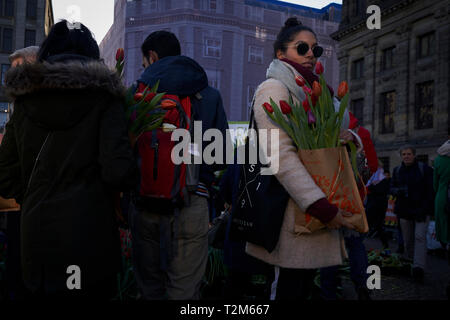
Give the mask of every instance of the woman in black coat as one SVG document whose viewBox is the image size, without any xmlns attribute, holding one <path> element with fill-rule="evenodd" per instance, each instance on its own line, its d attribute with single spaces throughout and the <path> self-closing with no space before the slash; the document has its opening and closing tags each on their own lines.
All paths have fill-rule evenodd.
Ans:
<svg viewBox="0 0 450 320">
<path fill-rule="evenodd" d="M 389 248 L 389 237 L 384 228 L 385 215 L 388 207 L 388 197 L 390 185 L 390 177 L 386 176 L 386 173 L 383 169 L 383 165 L 379 160 L 379 168 L 369 181 L 367 201 L 366 206 L 366 210 L 370 232 L 371 236 L 377 236 L 382 243 L 383 248 Z M 382 180 L 378 179 L 382 178 Z"/>
<path fill-rule="evenodd" d="M 126 131 L 124 111 L 124 89 L 117 75 L 99 60 L 99 49 L 89 30 L 82 24 L 70 28 L 65 20 L 54 25 L 40 49 L 38 63 L 22 65 L 11 69 L 6 76 L 6 92 L 14 101 L 14 112 L 6 127 L 6 132 L 0 150 L 0 196 L 17 199 L 22 206 L 21 234 L 24 281 L 32 293 L 55 297 L 76 296 L 94 296 L 107 298 L 113 294 L 117 273 L 120 269 L 120 245 L 113 202 L 115 192 L 130 188 L 136 183 L 136 169 Z M 81 289 L 77 289 L 78 274 L 81 281 Z M 70 291 L 67 286 L 77 288 Z"/>
</svg>

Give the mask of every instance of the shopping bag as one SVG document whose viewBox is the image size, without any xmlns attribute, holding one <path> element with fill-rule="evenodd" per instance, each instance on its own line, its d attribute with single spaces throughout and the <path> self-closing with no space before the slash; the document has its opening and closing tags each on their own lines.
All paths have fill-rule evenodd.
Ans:
<svg viewBox="0 0 450 320">
<path fill-rule="evenodd" d="M 359 192 L 351 164 L 345 147 L 337 147 L 335 148 L 330 148 L 307 150 L 298 150 L 299 157 L 308 172 L 316 183 L 325 194 L 329 202 L 343 210 L 354 214 L 349 217 L 345 217 L 355 228 L 360 233 L 368 233 L 368 224 L 363 204 Z M 306 233 L 311 233 L 326 227 L 319 220 L 304 212 L 300 208 L 296 207 L 295 220 L 295 233 L 299 234 Z"/>
</svg>

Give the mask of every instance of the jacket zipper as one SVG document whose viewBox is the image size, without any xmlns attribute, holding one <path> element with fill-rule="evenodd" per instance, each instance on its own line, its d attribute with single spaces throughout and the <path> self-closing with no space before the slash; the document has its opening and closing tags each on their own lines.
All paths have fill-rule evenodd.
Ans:
<svg viewBox="0 0 450 320">
<path fill-rule="evenodd" d="M 50 133 L 48 133 L 44 142 L 42 145 L 40 150 L 35 160 L 33 168 L 28 182 L 27 188 L 25 192 L 25 194 L 27 193 L 31 185 L 32 179 L 35 173 L 36 168 L 39 161 L 40 160 L 40 156 L 47 141 L 50 135 Z"/>
</svg>

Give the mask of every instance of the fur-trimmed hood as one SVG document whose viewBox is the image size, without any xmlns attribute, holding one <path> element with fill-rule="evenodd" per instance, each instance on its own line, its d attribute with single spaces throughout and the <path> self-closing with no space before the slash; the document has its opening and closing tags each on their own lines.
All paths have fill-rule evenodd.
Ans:
<svg viewBox="0 0 450 320">
<path fill-rule="evenodd" d="M 93 61 L 85 62 L 74 60 L 66 62 L 59 62 L 51 64 L 47 62 L 30 64 L 26 63 L 11 69 L 7 72 L 5 81 L 6 87 L 6 94 L 13 99 L 19 96 L 36 92 L 42 90 L 46 90 L 59 89 L 63 90 L 76 89 L 96 89 L 103 90 L 110 94 L 118 96 L 124 95 L 125 89 L 117 75 L 103 63 L 98 61 Z"/>
<path fill-rule="evenodd" d="M 94 108 L 107 108 L 112 99 L 124 99 L 126 89 L 114 70 L 109 69 L 105 64 L 99 61 L 89 60 L 83 57 L 72 55 L 64 55 L 58 59 L 54 59 L 52 63 L 47 62 L 21 65 L 11 69 L 7 72 L 5 82 L 6 86 L 5 91 L 8 97 L 13 100 L 16 108 L 23 108 L 28 117 L 38 124 L 53 130 L 67 129 L 78 123 Z"/>
</svg>

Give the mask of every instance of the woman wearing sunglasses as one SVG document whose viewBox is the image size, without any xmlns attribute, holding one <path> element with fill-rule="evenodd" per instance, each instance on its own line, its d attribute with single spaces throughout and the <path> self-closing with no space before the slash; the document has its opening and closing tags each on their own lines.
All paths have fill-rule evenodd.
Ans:
<svg viewBox="0 0 450 320">
<path fill-rule="evenodd" d="M 311 85 L 319 78 L 313 72 L 316 63 L 323 51 L 313 30 L 303 25 L 294 18 L 289 18 L 279 33 L 274 44 L 274 58 L 267 71 L 267 79 L 258 88 L 255 94 L 254 115 L 258 129 L 265 129 L 269 130 L 267 137 L 271 136 L 270 130 L 274 129 L 279 130 L 279 172 L 275 175 L 291 196 L 286 209 L 278 244 L 274 251 L 270 253 L 261 247 L 248 243 L 246 250 L 248 254 L 275 266 L 274 284 L 272 286 L 272 298 L 277 300 L 284 299 L 306 300 L 310 295 L 313 287 L 313 279 L 317 268 L 342 264 L 345 253 L 342 238 L 337 229 L 344 227 L 353 228 L 343 217 L 343 213 L 335 206 L 329 203 L 321 189 L 317 186 L 298 158 L 297 150 L 291 138 L 271 121 L 264 111 L 262 105 L 272 98 L 277 104 L 281 100 L 288 101 L 290 96 L 300 107 L 305 97 L 304 93 L 295 81 L 295 76 L 300 76 Z M 328 228 L 309 234 L 303 234 L 299 236 L 294 235 L 295 213 L 299 208 L 322 221 Z M 273 156 L 270 150 L 271 142 L 260 144 L 263 148 L 267 146 L 265 153 Z M 347 128 L 349 123 L 348 112 L 344 118 L 343 128 Z M 342 134 L 341 138 L 348 139 L 347 134 Z M 336 99 L 335 107 L 339 107 Z"/>
</svg>

